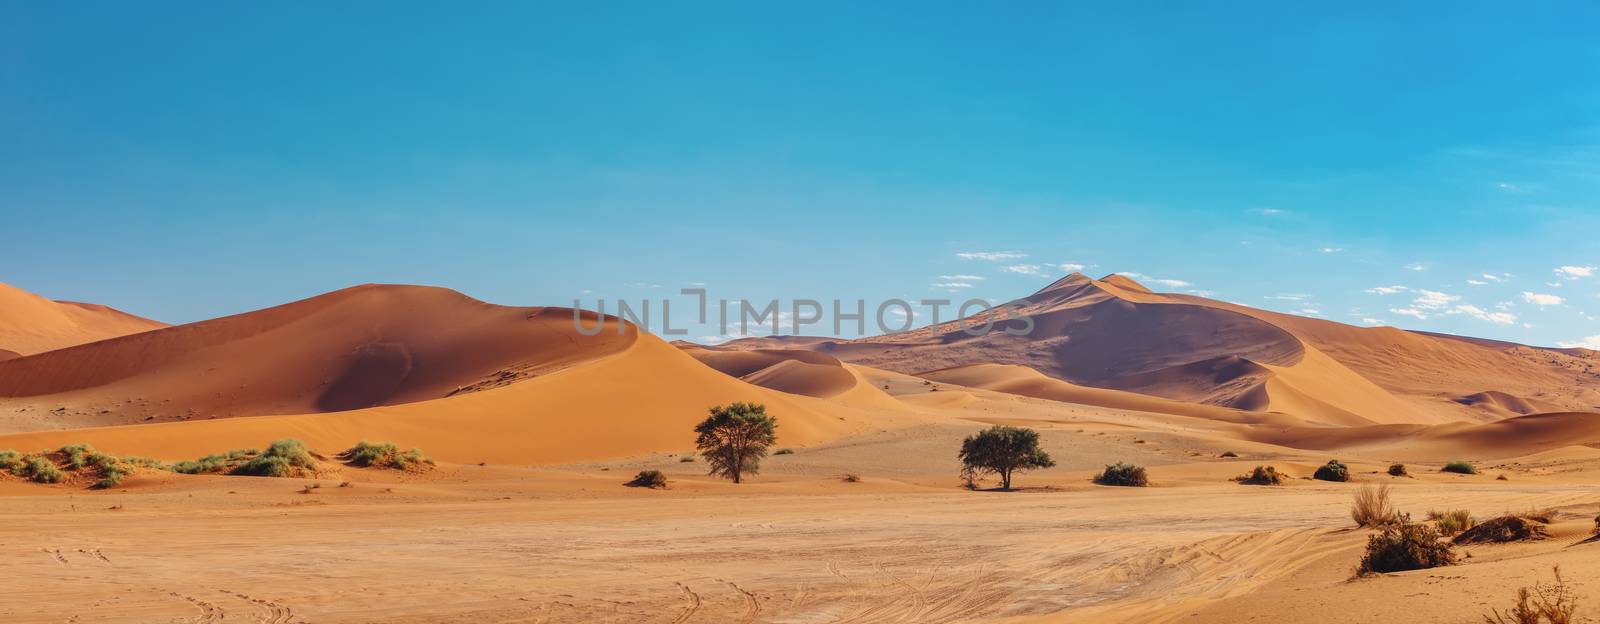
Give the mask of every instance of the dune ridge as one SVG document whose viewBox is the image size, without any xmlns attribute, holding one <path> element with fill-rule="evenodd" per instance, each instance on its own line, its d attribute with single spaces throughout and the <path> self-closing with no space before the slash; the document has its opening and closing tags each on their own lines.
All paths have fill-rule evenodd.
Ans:
<svg viewBox="0 0 1600 624">
<path fill-rule="evenodd" d="M 4 353 L 24 356 L 165 327 L 163 323 L 135 316 L 105 305 L 63 301 L 53 301 L 0 282 L 0 360 L 8 359 Z"/>
</svg>

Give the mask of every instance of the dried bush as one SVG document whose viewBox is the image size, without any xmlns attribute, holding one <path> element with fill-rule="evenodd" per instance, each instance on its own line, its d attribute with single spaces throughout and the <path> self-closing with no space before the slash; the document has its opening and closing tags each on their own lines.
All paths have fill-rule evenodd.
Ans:
<svg viewBox="0 0 1600 624">
<path fill-rule="evenodd" d="M 1281 485 L 1283 481 L 1287 476 L 1279 472 L 1272 466 L 1258 466 L 1253 469 L 1251 473 L 1240 477 L 1235 477 L 1233 480 L 1239 483 L 1247 485 Z"/>
<path fill-rule="evenodd" d="M 1370 536 L 1365 552 L 1357 571 L 1359 575 L 1395 572 L 1430 568 L 1455 564 L 1456 556 L 1449 545 L 1441 542 L 1439 533 L 1428 525 L 1409 522 L 1409 517 L 1400 516 L 1395 523 L 1383 526 L 1380 532 Z"/>
<path fill-rule="evenodd" d="M 1395 509 L 1390 500 L 1389 486 L 1385 484 L 1380 486 L 1364 485 L 1355 492 L 1351 512 L 1352 519 L 1361 527 L 1374 527 L 1386 525 L 1395 521 L 1397 514 Z"/>
<path fill-rule="evenodd" d="M 1484 521 L 1462 531 L 1453 541 L 1457 544 L 1490 543 L 1501 543 L 1537 540 L 1548 537 L 1548 532 L 1544 525 L 1548 519 L 1541 521 L 1537 516 L 1505 515 Z"/>
<path fill-rule="evenodd" d="M 1098 475 L 1094 479 L 1094 483 L 1101 485 L 1132 487 L 1144 487 L 1150 485 L 1145 468 L 1132 464 L 1119 462 L 1108 466 Z"/>
<path fill-rule="evenodd" d="M 1346 482 L 1349 478 L 1349 471 L 1346 465 L 1337 460 L 1331 460 L 1326 464 L 1318 468 L 1313 475 L 1314 479 L 1333 482 Z"/>
<path fill-rule="evenodd" d="M 668 486 L 668 482 L 664 474 L 658 470 L 642 470 L 630 481 L 623 484 L 630 487 L 640 487 L 652 489 L 663 489 Z"/>
</svg>

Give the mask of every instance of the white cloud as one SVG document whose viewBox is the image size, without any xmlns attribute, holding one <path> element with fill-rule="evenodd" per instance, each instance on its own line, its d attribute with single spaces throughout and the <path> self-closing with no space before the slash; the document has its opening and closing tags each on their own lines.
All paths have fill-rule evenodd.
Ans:
<svg viewBox="0 0 1600 624">
<path fill-rule="evenodd" d="M 1555 273 L 1566 279 L 1577 279 L 1590 277 L 1594 276 L 1597 267 L 1591 266 L 1578 266 L 1569 265 L 1562 266 L 1554 270 Z"/>
<path fill-rule="evenodd" d="M 1194 285 L 1191 283 L 1183 280 L 1173 279 L 1165 279 L 1154 278 L 1146 280 L 1147 281 L 1158 285 L 1176 288 L 1188 287 Z"/>
<path fill-rule="evenodd" d="M 1046 277 L 1047 275 L 1044 271 L 1042 265 L 1032 264 L 1019 264 L 1015 265 L 1011 265 L 1001 268 L 1002 271 L 1040 277 Z"/>
<path fill-rule="evenodd" d="M 1428 315 L 1423 311 L 1412 308 L 1391 308 L 1390 311 L 1395 314 L 1414 317 L 1420 320 L 1424 320 L 1428 318 Z"/>
<path fill-rule="evenodd" d="M 1321 316 L 1322 312 L 1318 309 L 1308 307 L 1293 311 L 1296 314 L 1306 316 Z"/>
<path fill-rule="evenodd" d="M 1340 253 L 1344 251 L 1344 248 L 1336 247 L 1324 247 L 1319 250 L 1323 253 Z"/>
<path fill-rule="evenodd" d="M 1425 271 L 1429 268 L 1426 263 L 1419 262 L 1415 262 L 1404 266 L 1406 270 L 1418 272 Z"/>
<path fill-rule="evenodd" d="M 1559 343 L 1559 346 L 1566 348 L 1584 348 L 1596 350 L 1600 350 L 1600 335 L 1594 335 L 1575 341 Z"/>
<path fill-rule="evenodd" d="M 1497 282 L 1502 280 L 1503 277 L 1488 273 L 1484 273 L 1481 277 L 1485 280 Z"/>
<path fill-rule="evenodd" d="M 962 282 L 940 282 L 931 284 L 931 287 L 951 290 L 969 288 L 973 287 L 972 283 Z"/>
<path fill-rule="evenodd" d="M 1417 290 L 1419 296 L 1413 300 L 1413 306 L 1420 309 L 1433 310 L 1441 309 L 1460 299 L 1461 297 L 1440 292 L 1427 290 Z"/>
<path fill-rule="evenodd" d="M 1486 285 L 1490 282 L 1474 279 L 1468 279 L 1467 282 L 1470 285 L 1479 286 Z"/>
<path fill-rule="evenodd" d="M 1299 294 L 1281 294 L 1269 296 L 1265 296 L 1264 299 L 1274 300 L 1295 301 L 1304 301 L 1310 299 L 1312 295 L 1306 294 Z"/>
<path fill-rule="evenodd" d="M 1088 267 L 1086 265 L 1079 263 L 1063 263 L 1058 265 L 1059 269 L 1065 272 L 1074 272 L 1081 271 Z"/>
<path fill-rule="evenodd" d="M 956 254 L 959 258 L 970 260 L 995 261 L 1000 261 L 1021 259 L 1027 257 L 1025 253 L 1009 251 L 1002 252 L 961 252 Z"/>
<path fill-rule="evenodd" d="M 1525 291 L 1522 293 L 1524 301 L 1542 306 L 1552 306 L 1561 304 L 1566 300 L 1562 297 L 1549 294 L 1544 294 Z"/>
<path fill-rule="evenodd" d="M 1287 215 L 1289 213 L 1287 210 L 1275 208 L 1262 208 L 1253 210 L 1254 213 L 1262 216 L 1271 217 Z"/>
<path fill-rule="evenodd" d="M 958 274 L 956 275 L 939 275 L 937 279 L 949 281 L 983 281 L 985 278 L 981 276 Z"/>
<path fill-rule="evenodd" d="M 1517 317 L 1511 313 L 1505 312 L 1490 312 L 1473 305 L 1467 304 L 1455 306 L 1450 313 L 1453 314 L 1465 314 L 1481 320 L 1498 324 L 1510 325 L 1516 323 Z"/>
<path fill-rule="evenodd" d="M 1188 293 L 1203 297 L 1210 297 L 1216 294 L 1215 291 L 1200 289 L 1191 289 L 1187 291 Z"/>
<path fill-rule="evenodd" d="M 1373 294 L 1386 295 L 1409 291 L 1410 287 L 1395 285 L 1397 286 L 1381 286 L 1367 289 L 1365 292 Z"/>
<path fill-rule="evenodd" d="M 1366 317 L 1361 319 L 1361 322 L 1366 325 L 1373 326 L 1384 325 L 1385 321 L 1376 318 Z"/>
</svg>

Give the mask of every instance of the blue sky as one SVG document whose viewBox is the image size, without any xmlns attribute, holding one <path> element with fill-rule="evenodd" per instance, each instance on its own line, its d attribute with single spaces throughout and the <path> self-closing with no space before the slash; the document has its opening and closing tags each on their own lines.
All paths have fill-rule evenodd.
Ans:
<svg viewBox="0 0 1600 624">
<path fill-rule="evenodd" d="M 656 297 L 702 282 L 714 298 L 847 298 L 1022 297 L 1078 264 L 1088 273 L 1139 272 L 1157 287 L 1352 323 L 1377 323 L 1545 344 L 1600 342 L 1600 156 L 1600 9 L 1591 3 L 1342 3 L 1338 8 L 1236 3 L 1226 10 L 1172 10 L 1167 3 L 1011 3 L 998 10 L 964 3 L 620 4 L 480 3 L 447 11 L 435 3 L 30 3 L 2 1 L 0 18 L 0 280 L 50 297 L 98 301 L 173 323 L 256 309 L 361 282 L 434 283 L 497 303 L 570 305 L 574 298 Z"/>
</svg>

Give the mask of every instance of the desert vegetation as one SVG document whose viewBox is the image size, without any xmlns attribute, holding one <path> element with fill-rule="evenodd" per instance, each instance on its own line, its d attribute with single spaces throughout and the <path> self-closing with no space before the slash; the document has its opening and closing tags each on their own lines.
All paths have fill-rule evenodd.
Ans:
<svg viewBox="0 0 1600 624">
<path fill-rule="evenodd" d="M 1454 564 L 1458 559 L 1449 545 L 1441 541 L 1439 533 L 1432 527 L 1425 524 L 1411 522 L 1409 517 L 1402 515 L 1394 521 L 1381 527 L 1380 532 L 1369 536 L 1368 543 L 1357 570 L 1358 575 L 1365 575 L 1431 568 Z"/>
<path fill-rule="evenodd" d="M 664 489 L 668 487 L 668 481 L 664 474 L 658 470 L 642 470 L 636 474 L 634 478 L 623 485 L 630 487 L 635 487 L 651 489 Z"/>
<path fill-rule="evenodd" d="M 1033 469 L 1054 467 L 1055 462 L 1039 445 L 1039 434 L 1032 429 L 997 425 L 964 439 L 958 457 L 963 464 L 962 477 L 965 482 L 974 485 L 983 474 L 995 474 L 1001 479 L 1000 490 L 1010 490 L 1015 472 Z"/>
<path fill-rule="evenodd" d="M 708 417 L 695 427 L 697 448 L 710 467 L 710 474 L 730 479 L 736 484 L 741 483 L 745 475 L 758 473 L 761 459 L 767 456 L 768 448 L 776 442 L 777 419 L 767 414 L 763 405 L 751 403 L 734 402 L 725 407 L 717 406 L 710 409 Z"/>
<path fill-rule="evenodd" d="M 1389 485 L 1375 485 L 1364 485 L 1355 492 L 1351 510 L 1351 517 L 1359 527 L 1374 527 L 1383 526 L 1394 522 L 1398 516 L 1390 498 Z"/>
<path fill-rule="evenodd" d="M 1570 624 L 1576 621 L 1577 598 L 1573 588 L 1566 583 L 1558 566 L 1553 569 L 1554 583 L 1537 583 L 1531 587 L 1518 588 L 1515 604 L 1505 612 L 1495 609 L 1484 617 L 1486 624 Z"/>
<path fill-rule="evenodd" d="M 86 444 L 65 445 L 55 451 L 22 455 L 13 450 L 0 451 L 0 471 L 41 484 L 52 484 L 92 480 L 91 486 L 100 489 L 110 488 L 121 484 L 126 477 L 140 467 L 160 469 L 165 467 L 157 461 L 138 457 L 121 458 L 101 452 Z"/>
<path fill-rule="evenodd" d="M 223 474 L 247 476 L 284 477 L 301 477 L 313 475 L 321 468 L 316 459 L 301 441 L 293 439 L 281 439 L 272 442 L 265 451 L 254 449 L 239 449 L 172 464 L 171 471 L 185 474 Z"/>
<path fill-rule="evenodd" d="M 1320 467 L 1313 473 L 1313 478 L 1318 480 L 1334 482 L 1345 482 L 1349 480 L 1349 471 L 1347 466 L 1338 460 L 1331 460 L 1326 464 Z"/>
<path fill-rule="evenodd" d="M 393 442 L 371 443 L 363 440 L 340 454 L 339 458 L 354 466 L 391 469 L 407 471 L 416 471 L 425 470 L 434 466 L 434 461 L 426 457 L 420 449 L 415 448 L 401 452 Z"/>
<path fill-rule="evenodd" d="M 1389 476 L 1402 477 L 1409 476 L 1405 464 L 1401 463 L 1392 463 L 1386 471 Z"/>
<path fill-rule="evenodd" d="M 1434 521 L 1437 529 L 1443 536 L 1452 536 L 1472 527 L 1475 521 L 1470 512 L 1464 509 L 1457 509 L 1453 510 L 1430 510 L 1427 514 L 1428 520 Z"/>
<path fill-rule="evenodd" d="M 1272 486 L 1281 485 L 1286 476 L 1278 471 L 1273 466 L 1265 465 L 1255 467 L 1250 473 L 1234 478 L 1235 482 L 1246 485 L 1268 485 Z"/>
<path fill-rule="evenodd" d="M 1454 539 L 1455 544 L 1501 543 L 1537 540 L 1548 537 L 1548 532 L 1545 526 L 1549 520 L 1548 516 L 1541 516 L 1537 514 L 1508 514 L 1479 522 L 1463 530 Z"/>
<path fill-rule="evenodd" d="M 1129 463 L 1119 462 L 1114 464 L 1107 465 L 1103 471 L 1094 477 L 1093 482 L 1100 485 L 1134 487 L 1144 487 L 1149 485 L 1145 468 Z"/>
<path fill-rule="evenodd" d="M 1457 460 L 1449 462 L 1444 465 L 1441 470 L 1445 472 L 1461 474 L 1477 474 L 1477 469 L 1475 465 L 1470 462 Z"/>
</svg>

